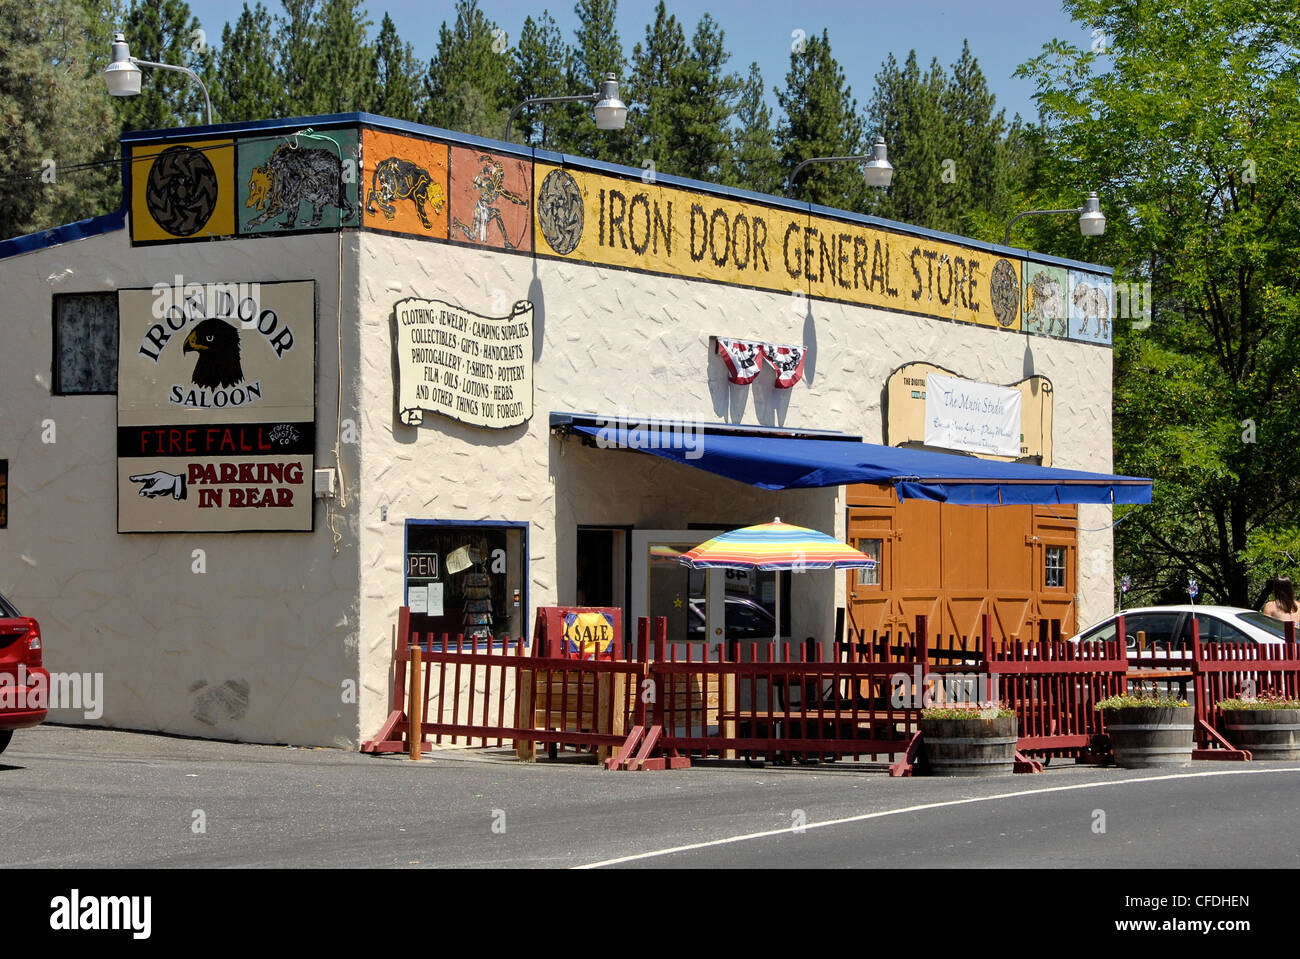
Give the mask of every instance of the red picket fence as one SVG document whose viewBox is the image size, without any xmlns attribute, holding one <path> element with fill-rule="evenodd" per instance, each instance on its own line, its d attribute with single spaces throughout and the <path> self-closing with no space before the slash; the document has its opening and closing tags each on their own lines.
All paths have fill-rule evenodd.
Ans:
<svg viewBox="0 0 1300 959">
<path fill-rule="evenodd" d="M 924 632 L 909 644 L 903 659 L 889 643 L 854 643 L 854 658 L 842 655 L 843 644 L 827 659 L 815 643 L 797 644 L 793 656 L 790 643 L 729 643 L 730 649 L 703 650 L 698 657 L 688 645 L 683 655 L 666 643 L 666 621 L 657 619 L 653 653 L 647 667 L 656 696 L 648 718 L 663 729 L 662 748 L 700 757 L 787 759 L 890 758 L 905 751 L 915 735 L 920 709 L 894 704 L 896 686 L 906 703 L 915 702 L 910 678 L 925 675 Z"/>
<path fill-rule="evenodd" d="M 1300 697 L 1300 645 L 1296 642 L 1295 623 L 1285 623 L 1285 641 L 1275 644 L 1201 642 L 1199 621 L 1193 616 L 1190 647 L 1174 649 L 1140 648 L 1128 651 L 1129 681 L 1140 686 L 1153 686 L 1159 691 L 1188 698 L 1189 686 L 1196 717 L 1196 748 L 1193 752 L 1194 759 L 1251 759 L 1250 753 L 1234 746 L 1226 726 L 1227 716 L 1219 705 L 1223 700 L 1256 696 L 1268 692 L 1291 698 Z M 1124 617 L 1117 618 L 1117 637 L 1126 636 Z"/>
<path fill-rule="evenodd" d="M 362 753 L 407 752 L 410 746 L 409 671 L 414 647 L 421 649 L 421 696 L 419 718 L 421 748 L 435 745 L 502 746 L 509 740 L 528 759 L 535 742 L 596 749 L 600 755 L 623 743 L 627 726 L 636 714 L 635 694 L 645 669 L 636 663 L 534 657 L 528 654 L 527 642 L 522 638 L 505 645 L 469 641 L 444 635 L 439 643 L 432 634 L 411 633 L 408 608 L 399 610 L 398 640 L 394 658 L 393 709 L 375 737 L 361 745 Z"/>
<path fill-rule="evenodd" d="M 712 649 L 667 643 L 666 619 L 640 620 L 630 660 L 595 661 L 531 656 L 524 640 L 486 645 L 410 633 L 408 610 L 402 609 L 394 668 L 393 709 L 377 736 L 362 747 L 365 752 L 407 751 L 410 721 L 406 700 L 412 644 L 421 648 L 420 743 L 427 745 L 515 745 L 520 758 L 533 759 L 536 742 L 546 744 L 553 757 L 559 748 L 595 751 L 602 760 L 622 746 L 616 765 L 631 759 L 635 745 L 641 747 L 631 768 L 647 768 L 655 751 L 681 765 L 691 757 L 790 759 L 892 759 L 905 754 L 895 769 L 904 775 L 918 755 L 920 706 L 935 702 L 1000 700 L 1014 710 L 1019 721 L 1018 768 L 1033 768 L 1029 757 L 1097 755 L 1105 734 L 1104 715 L 1095 709 L 1096 702 L 1125 690 L 1127 681 L 1195 687 L 1198 758 L 1250 758 L 1226 739 L 1222 699 L 1268 691 L 1300 696 L 1300 646 L 1293 637 L 1278 646 L 1203 644 L 1195 630 L 1191 650 L 1127 654 L 1120 644 L 1125 633 L 1122 618 L 1114 641 L 1084 646 L 1059 641 L 1059 627 L 1040 640 L 993 642 L 986 616 L 981 637 L 930 641 L 925 618 L 918 617 L 913 632 L 855 633 L 829 646 L 731 642 Z"/>
</svg>

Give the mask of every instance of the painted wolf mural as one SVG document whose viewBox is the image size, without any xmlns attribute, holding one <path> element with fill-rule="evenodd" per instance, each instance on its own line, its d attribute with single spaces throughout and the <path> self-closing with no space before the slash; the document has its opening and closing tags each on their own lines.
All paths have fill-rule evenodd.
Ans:
<svg viewBox="0 0 1300 959">
<path fill-rule="evenodd" d="M 1110 315 L 1107 291 L 1099 285 L 1095 287 L 1087 284 L 1080 284 L 1075 287 L 1072 296 L 1073 304 L 1083 316 L 1080 334 L 1087 334 L 1089 319 L 1095 319 L 1097 327 L 1096 335 L 1101 337 L 1110 335 Z"/>
<path fill-rule="evenodd" d="M 275 149 L 264 165 L 253 169 L 248 184 L 246 207 L 264 211 L 249 222 L 248 226 L 257 226 L 283 214 L 289 214 L 278 226 L 291 229 L 297 222 L 301 203 L 306 200 L 312 207 L 313 217 L 305 226 L 314 227 L 320 225 L 327 203 L 343 211 L 340 218 L 344 222 L 357 212 L 347 198 L 340 158 L 331 150 L 298 148 L 285 143 Z"/>
<path fill-rule="evenodd" d="M 1040 329 L 1048 335 L 1057 335 L 1055 331 L 1058 324 L 1060 328 L 1059 336 L 1068 336 L 1068 329 L 1065 293 L 1059 281 L 1042 272 L 1036 272 L 1031 282 L 1029 311 L 1034 313 L 1038 320 Z"/>
<path fill-rule="evenodd" d="M 376 201 L 388 220 L 392 220 L 396 214 L 395 200 L 404 199 L 412 201 L 425 228 L 433 229 L 424 208 L 427 202 L 432 208 L 434 213 L 440 213 L 444 203 L 444 193 L 440 184 L 433 182 L 428 171 L 408 160 L 391 156 L 380 161 L 373 172 L 372 185 L 367 198 L 366 212 L 374 216 Z"/>
</svg>

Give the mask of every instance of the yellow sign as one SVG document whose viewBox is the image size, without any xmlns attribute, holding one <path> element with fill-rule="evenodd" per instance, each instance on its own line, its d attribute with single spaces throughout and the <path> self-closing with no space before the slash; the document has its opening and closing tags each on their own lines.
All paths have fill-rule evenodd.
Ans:
<svg viewBox="0 0 1300 959">
<path fill-rule="evenodd" d="M 958 376 L 952 371 L 926 362 L 912 362 L 904 365 L 893 372 L 887 380 L 884 433 L 885 444 L 892 446 L 924 446 L 925 430 L 927 376 L 932 373 L 948 376 Z M 1052 464 L 1054 393 L 1051 381 L 1039 374 L 1010 385 L 1021 392 L 1021 428 L 1020 451 L 1017 460 L 1036 460 L 1038 465 L 1048 466 Z M 1013 457 L 979 453 L 980 458 L 1002 462 L 1012 461 Z"/>
<path fill-rule="evenodd" d="M 133 242 L 175 241 L 234 235 L 235 230 L 234 208 L 235 194 L 235 144 L 233 140 L 201 140 L 134 147 L 131 154 L 131 228 Z"/>
<path fill-rule="evenodd" d="M 787 292 L 1019 331 L 1021 262 L 979 249 L 692 191 L 537 163 L 534 174 L 536 253 L 601 264 Z"/>
</svg>

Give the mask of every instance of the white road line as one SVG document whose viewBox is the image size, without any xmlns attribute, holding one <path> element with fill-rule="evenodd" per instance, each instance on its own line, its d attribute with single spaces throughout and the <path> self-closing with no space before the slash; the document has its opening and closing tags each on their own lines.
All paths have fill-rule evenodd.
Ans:
<svg viewBox="0 0 1300 959">
<path fill-rule="evenodd" d="M 788 828 L 769 830 L 673 847 L 575 866 L 574 869 L 592 869 L 695 850 L 781 835 L 794 835 L 804 831 L 941 808 L 1051 793 L 1097 788 L 1122 786 L 1170 780 L 1235 775 L 1251 775 L 1285 773 L 1300 773 L 1300 766 L 1275 769 L 1239 769 L 1220 771 L 1188 773 L 1030 789 L 992 795 L 916 805 L 807 824 L 800 829 Z"/>
</svg>

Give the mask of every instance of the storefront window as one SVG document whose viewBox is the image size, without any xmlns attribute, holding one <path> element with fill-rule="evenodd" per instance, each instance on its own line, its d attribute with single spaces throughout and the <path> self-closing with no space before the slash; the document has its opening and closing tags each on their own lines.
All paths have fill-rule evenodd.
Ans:
<svg viewBox="0 0 1300 959">
<path fill-rule="evenodd" d="M 405 575 L 405 595 L 413 632 L 432 632 L 440 643 L 445 635 L 452 644 L 462 635 L 466 644 L 507 643 L 525 635 L 526 595 L 526 528 L 524 524 L 491 523 L 463 524 L 412 520 L 407 523 Z"/>
<path fill-rule="evenodd" d="M 116 292 L 107 293 L 59 294 L 54 297 L 55 323 L 54 393 L 59 395 L 116 393 L 117 387 L 118 345 L 118 298 Z"/>
</svg>

